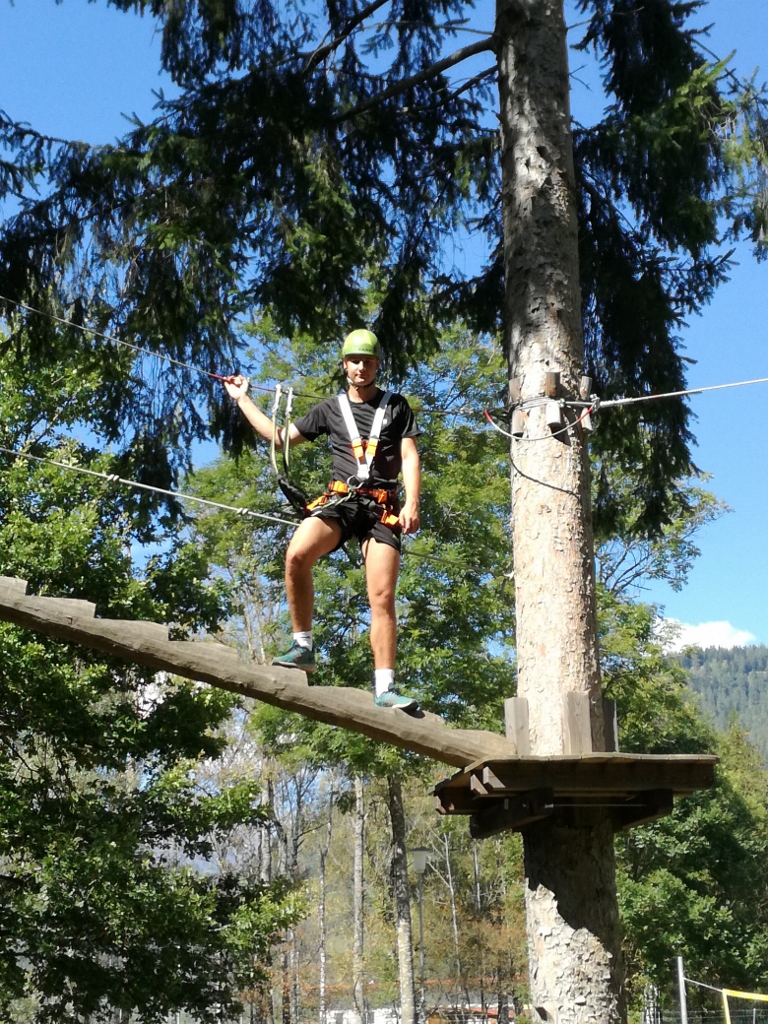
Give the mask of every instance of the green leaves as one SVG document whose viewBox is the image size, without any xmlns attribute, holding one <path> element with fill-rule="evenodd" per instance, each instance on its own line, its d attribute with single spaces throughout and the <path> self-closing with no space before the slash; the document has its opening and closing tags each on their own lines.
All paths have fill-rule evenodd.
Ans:
<svg viewBox="0 0 768 1024">
<path fill-rule="evenodd" d="M 237 876 L 216 855 L 236 831 L 262 825 L 268 816 L 253 775 L 212 783 L 206 768 L 227 744 L 222 731 L 237 702 L 230 694 L 172 680 L 2 624 L 0 638 L 0 1014 L 6 1020 L 15 999 L 28 998 L 33 1020 L 76 1021 L 114 1009 L 137 1012 L 147 1021 L 164 1021 L 170 1012 L 184 1009 L 201 1021 L 213 1021 L 216 1002 L 234 1014 L 241 985 L 258 981 L 253 962 L 267 963 L 274 935 L 301 912 L 301 903 L 282 879 L 265 885 Z M 1 367 L 7 386 L 0 397 L 5 446 L 35 453 L 36 462 L 4 456 L 0 466 L 0 572 L 28 579 L 35 592 L 93 600 L 101 616 L 169 622 L 181 637 L 201 629 L 213 631 L 229 607 L 230 590 L 223 581 L 208 582 L 209 568 L 198 547 L 171 525 L 158 539 L 163 549 L 137 566 L 130 557 L 137 526 L 123 495 L 102 481 L 52 464 L 49 459 L 111 470 L 113 462 L 81 445 L 56 441 L 60 428 L 72 428 L 92 394 L 89 374 L 81 381 L 64 366 L 41 379 L 56 386 L 38 391 L 28 376 L 17 389 L 18 371 L 11 363 Z M 260 929 L 245 936 L 244 921 Z"/>
<path fill-rule="evenodd" d="M 617 834 L 618 886 L 630 1002 L 640 1005 L 645 984 L 651 981 L 672 999 L 675 988 L 674 957 L 683 955 L 688 977 L 707 978 L 710 985 L 758 990 L 764 987 L 764 960 L 768 942 L 768 924 L 763 913 L 765 882 L 763 867 L 768 839 L 765 784 L 759 756 L 736 727 L 719 736 L 702 716 L 678 659 L 664 657 L 654 626 L 655 610 L 603 592 L 600 603 L 602 662 L 606 695 L 617 700 L 621 750 L 665 754 L 713 752 L 721 758 L 714 788 L 676 801 L 674 812 L 656 823 Z M 709 1006 L 707 993 L 697 991 L 689 996 L 691 1006 Z"/>
</svg>

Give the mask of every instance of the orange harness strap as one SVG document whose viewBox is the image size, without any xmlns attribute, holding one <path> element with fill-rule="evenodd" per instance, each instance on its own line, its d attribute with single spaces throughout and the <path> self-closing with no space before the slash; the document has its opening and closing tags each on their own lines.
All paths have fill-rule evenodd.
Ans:
<svg viewBox="0 0 768 1024">
<path fill-rule="evenodd" d="M 308 513 L 326 505 L 335 495 L 342 495 L 361 494 L 373 498 L 377 504 L 385 505 L 385 507 L 380 519 L 383 524 L 393 529 L 399 526 L 399 517 L 392 512 L 386 505 L 396 496 L 396 492 L 383 489 L 350 488 L 347 484 L 341 481 L 332 481 L 325 492 L 305 506 Z"/>
</svg>

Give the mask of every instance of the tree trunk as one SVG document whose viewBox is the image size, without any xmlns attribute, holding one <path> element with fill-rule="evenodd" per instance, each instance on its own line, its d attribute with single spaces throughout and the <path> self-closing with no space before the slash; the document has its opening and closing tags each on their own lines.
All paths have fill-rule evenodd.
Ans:
<svg viewBox="0 0 768 1024">
<path fill-rule="evenodd" d="M 396 921 L 396 940 L 399 974 L 399 986 L 401 1006 L 401 1024 L 416 1024 L 416 1003 L 413 958 L 413 947 L 407 867 L 406 832 L 401 775 L 393 774 L 388 777 L 388 800 L 392 829 L 392 876 Z"/>
<path fill-rule="evenodd" d="M 362 775 L 356 775 L 355 780 L 355 805 L 353 867 L 353 947 L 352 970 L 353 1000 L 354 1015 L 352 1024 L 365 1024 L 367 1018 L 365 1000 L 364 967 L 364 862 L 365 814 L 364 781 Z"/>
<path fill-rule="evenodd" d="M 323 845 L 320 850 L 318 911 L 319 927 L 319 976 L 318 980 L 319 1016 L 319 1024 L 327 1024 L 327 1015 L 326 990 L 327 986 L 327 917 L 326 912 L 327 890 L 327 860 L 330 847 L 332 831 L 332 817 L 334 792 L 332 784 L 329 795 L 328 817 Z"/>
<path fill-rule="evenodd" d="M 498 0 L 497 18 L 502 152 L 502 202 L 506 291 L 505 334 L 511 382 L 516 381 L 528 417 L 524 439 L 512 442 L 512 494 L 518 672 L 518 696 L 528 700 L 531 752 L 539 756 L 564 753 L 564 697 L 569 690 L 588 695 L 592 714 L 592 734 L 596 749 L 604 748 L 596 623 L 594 566 L 586 443 L 579 425 L 553 436 L 541 403 L 547 373 L 561 373 L 562 395 L 576 399 L 583 366 L 577 240 L 576 197 L 570 129 L 568 62 L 562 0 Z M 614 877 L 613 832 L 606 821 L 589 826 L 552 820 L 525 831 L 526 899 L 531 995 L 542 1021 L 607 1024 L 621 1020 L 618 917 Z"/>
<path fill-rule="evenodd" d="M 477 842 L 473 840 L 472 847 L 474 882 L 475 907 L 476 917 L 478 924 L 482 922 L 484 913 Z M 479 987 L 480 1003 L 482 1014 L 486 1017 L 486 965 L 485 942 L 483 941 L 481 946 Z"/>
<path fill-rule="evenodd" d="M 446 865 L 446 874 L 450 903 L 455 966 L 456 970 L 456 987 L 458 991 L 457 1003 L 461 1002 L 462 996 L 465 1005 L 469 1005 L 469 994 L 467 986 L 461 953 L 461 946 L 458 923 L 458 915 L 456 901 L 456 894 L 450 857 L 450 850 L 448 834 L 444 832 L 443 837 Z"/>
</svg>

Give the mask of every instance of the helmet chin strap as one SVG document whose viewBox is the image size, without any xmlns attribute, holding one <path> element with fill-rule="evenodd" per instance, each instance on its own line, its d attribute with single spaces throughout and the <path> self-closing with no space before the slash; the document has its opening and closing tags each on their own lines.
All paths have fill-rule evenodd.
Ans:
<svg viewBox="0 0 768 1024">
<path fill-rule="evenodd" d="M 349 378 L 347 378 L 348 387 L 353 389 L 359 393 L 367 390 L 373 388 L 377 387 L 375 379 L 367 384 L 359 384 L 353 381 Z"/>
<path fill-rule="evenodd" d="M 345 375 L 348 386 L 356 388 L 360 388 L 361 386 L 356 383 L 353 380 L 345 370 Z M 362 385 L 363 390 L 371 386 L 375 386 L 376 376 L 377 370 L 372 379 L 370 384 Z"/>
</svg>

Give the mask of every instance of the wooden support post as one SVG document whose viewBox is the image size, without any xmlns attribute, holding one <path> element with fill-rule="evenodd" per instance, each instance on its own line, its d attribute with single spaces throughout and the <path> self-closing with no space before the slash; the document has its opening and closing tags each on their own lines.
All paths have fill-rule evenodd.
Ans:
<svg viewBox="0 0 768 1024">
<path fill-rule="evenodd" d="M 627 801 L 625 806 L 617 809 L 614 814 L 614 822 L 618 830 L 642 824 L 653 822 L 671 813 L 673 809 L 673 792 L 669 789 L 657 789 L 642 792 L 635 795 Z"/>
<path fill-rule="evenodd" d="M 527 424 L 528 417 L 524 410 L 517 408 L 513 410 L 512 421 L 512 428 L 511 432 L 514 438 L 521 438 L 524 436 Z"/>
<path fill-rule="evenodd" d="M 552 814 L 554 806 L 553 790 L 542 788 L 494 802 L 490 807 L 471 816 L 470 821 L 470 833 L 473 838 L 479 839 L 486 838 L 504 831 L 517 830 Z"/>
<path fill-rule="evenodd" d="M 555 401 L 547 401 L 545 411 L 545 417 L 548 426 L 553 433 L 561 430 L 564 425 L 563 413 L 559 403 Z"/>
<path fill-rule="evenodd" d="M 547 398 L 555 398 L 559 397 L 560 387 L 560 373 L 557 371 L 549 371 L 545 373 L 544 388 L 544 393 Z"/>
<path fill-rule="evenodd" d="M 528 702 L 525 698 L 512 697 L 505 700 L 504 704 L 505 726 L 506 736 L 511 748 L 511 756 L 528 757 L 530 753 L 529 721 L 528 714 Z"/>
<path fill-rule="evenodd" d="M 581 691 L 570 691 L 565 694 L 563 724 L 563 751 L 566 755 L 592 753 L 592 736 L 589 693 Z"/>
</svg>

